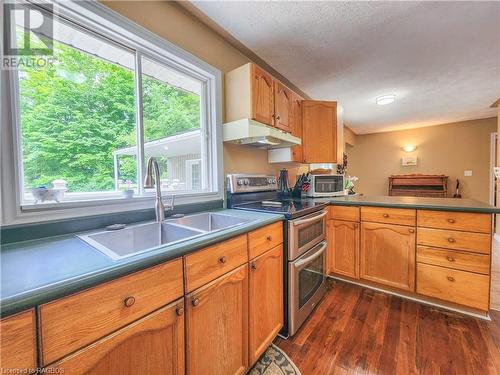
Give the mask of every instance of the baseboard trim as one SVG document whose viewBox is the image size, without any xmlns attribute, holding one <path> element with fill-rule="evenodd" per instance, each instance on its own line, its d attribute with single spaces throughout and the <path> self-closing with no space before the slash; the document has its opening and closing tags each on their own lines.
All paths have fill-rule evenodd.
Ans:
<svg viewBox="0 0 500 375">
<path fill-rule="evenodd" d="M 489 314 L 485 315 L 477 314 L 469 311 L 463 310 L 440 304 L 428 301 L 415 297 L 413 297 L 397 293 L 397 292 L 387 290 L 370 285 L 336 276 L 327 275 L 327 277 L 345 282 L 363 287 L 399 297 L 416 302 L 431 306 L 436 307 L 455 312 L 476 318 L 483 319 L 481 320 L 491 321 Z"/>
</svg>

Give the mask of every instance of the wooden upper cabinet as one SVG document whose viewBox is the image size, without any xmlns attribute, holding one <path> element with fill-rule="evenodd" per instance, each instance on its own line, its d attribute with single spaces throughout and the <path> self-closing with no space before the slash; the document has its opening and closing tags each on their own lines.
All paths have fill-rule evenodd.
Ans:
<svg viewBox="0 0 500 375">
<path fill-rule="evenodd" d="M 225 76 L 225 85 L 226 115 L 225 122 L 230 122 L 245 119 L 251 119 L 270 126 L 275 127 L 286 132 L 292 132 L 293 104 L 293 99 L 296 94 L 279 81 L 275 79 L 268 73 L 253 63 L 249 63 L 229 72 Z"/>
<path fill-rule="evenodd" d="M 273 77 L 255 65 L 252 64 L 251 75 L 251 85 L 252 119 L 270 125 L 274 125 L 274 90 Z"/>
<path fill-rule="evenodd" d="M 99 375 L 116 374 L 128 375 L 143 374 L 161 374 L 184 375 L 184 319 L 183 298 L 176 302 L 153 313 L 129 325 L 50 366 L 48 370 L 55 370 L 47 373 L 62 373 L 74 375 L 87 374 Z"/>
<path fill-rule="evenodd" d="M 302 97 L 292 92 L 292 104 L 291 133 L 292 135 L 301 139 L 303 138 L 302 121 Z M 300 163 L 304 161 L 303 156 L 302 145 L 297 146 L 293 146 L 291 150 L 292 156 L 292 161 L 298 162 Z"/>
<path fill-rule="evenodd" d="M 362 222 L 361 234 L 360 278 L 370 281 L 409 291 L 414 291 L 415 287 L 415 229 L 407 226 L 389 224 Z"/>
<path fill-rule="evenodd" d="M 275 127 L 287 132 L 291 132 L 292 109 L 293 95 L 291 90 L 290 90 L 279 81 L 274 81 L 275 105 Z"/>
<path fill-rule="evenodd" d="M 330 256 L 326 258 L 331 260 L 331 262 L 328 268 L 330 272 L 354 278 L 359 278 L 359 223 L 341 220 L 330 220 L 330 224 L 328 227 L 330 234 L 329 241 L 331 241 L 331 245 L 329 246 Z"/>
<path fill-rule="evenodd" d="M 186 296 L 186 322 L 187 326 L 186 333 L 186 370 L 187 375 L 210 374 L 223 374 L 227 375 L 244 374 L 248 366 L 248 264 L 245 264 L 193 292 Z"/>
<path fill-rule="evenodd" d="M 309 163 L 337 163 L 337 102 L 323 101 L 304 100 L 302 103 L 302 126 L 303 136 L 302 140 L 303 156 L 304 162 Z"/>
<path fill-rule="evenodd" d="M 249 291 L 249 359 L 251 364 L 254 363 L 272 342 L 279 332 L 283 325 L 283 246 L 282 244 L 272 249 L 261 255 L 250 262 Z"/>
<path fill-rule="evenodd" d="M 33 310 L 29 310 L 0 320 L 0 335 L 1 339 L 0 348 L 0 363 L 1 373 L 19 373 L 23 374 L 33 373 L 36 366 L 35 318 L 35 314 Z"/>
</svg>

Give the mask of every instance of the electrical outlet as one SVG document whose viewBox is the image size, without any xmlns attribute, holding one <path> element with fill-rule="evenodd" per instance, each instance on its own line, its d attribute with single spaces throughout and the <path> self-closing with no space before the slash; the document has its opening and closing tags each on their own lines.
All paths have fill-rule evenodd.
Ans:
<svg viewBox="0 0 500 375">
<path fill-rule="evenodd" d="M 494 167 L 494 174 L 497 179 L 500 179 L 500 167 Z"/>
<path fill-rule="evenodd" d="M 473 174 L 472 170 L 466 170 L 465 172 L 464 170 L 464 175 L 465 177 L 469 177 L 473 175 Z"/>
</svg>

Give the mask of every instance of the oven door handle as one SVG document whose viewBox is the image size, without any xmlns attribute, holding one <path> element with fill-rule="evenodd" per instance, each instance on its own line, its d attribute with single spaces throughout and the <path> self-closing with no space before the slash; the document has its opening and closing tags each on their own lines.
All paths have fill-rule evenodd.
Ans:
<svg viewBox="0 0 500 375">
<path fill-rule="evenodd" d="M 302 225 L 311 222 L 315 221 L 324 217 L 328 213 L 325 211 L 319 215 L 312 217 L 300 220 L 292 221 L 293 225 L 296 226 Z"/>
<path fill-rule="evenodd" d="M 309 263 L 322 255 L 327 246 L 327 242 L 323 242 L 320 248 L 312 255 L 306 258 L 300 260 L 294 263 L 294 267 L 296 268 L 300 268 L 308 263 Z"/>
</svg>

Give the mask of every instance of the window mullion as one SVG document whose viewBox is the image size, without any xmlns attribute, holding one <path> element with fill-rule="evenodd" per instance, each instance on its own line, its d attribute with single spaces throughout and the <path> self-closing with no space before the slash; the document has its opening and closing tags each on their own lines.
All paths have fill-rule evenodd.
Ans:
<svg viewBox="0 0 500 375">
<path fill-rule="evenodd" d="M 144 195 L 144 187 L 143 185 L 145 169 L 144 156 L 144 138 L 143 115 L 142 88 L 142 71 L 141 62 L 142 57 L 140 52 L 136 51 L 135 56 L 135 70 L 134 74 L 135 84 L 135 100 L 136 126 L 137 168 L 137 175 L 138 195 Z"/>
</svg>

